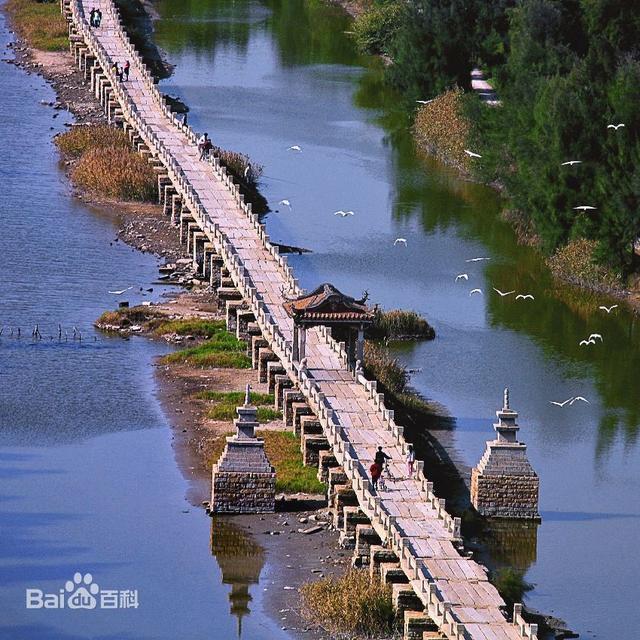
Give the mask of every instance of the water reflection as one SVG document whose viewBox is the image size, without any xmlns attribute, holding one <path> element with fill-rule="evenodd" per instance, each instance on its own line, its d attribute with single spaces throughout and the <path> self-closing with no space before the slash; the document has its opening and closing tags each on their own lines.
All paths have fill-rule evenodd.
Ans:
<svg viewBox="0 0 640 640">
<path fill-rule="evenodd" d="M 250 613 L 249 603 L 253 600 L 250 591 L 250 586 L 258 583 L 265 560 L 264 551 L 246 530 L 229 519 L 222 517 L 214 517 L 211 523 L 211 551 L 216 560 L 222 574 L 222 584 L 231 585 L 229 596 L 231 614 L 237 618 L 237 632 L 238 638 L 242 637 L 242 622 L 244 617 Z"/>
</svg>

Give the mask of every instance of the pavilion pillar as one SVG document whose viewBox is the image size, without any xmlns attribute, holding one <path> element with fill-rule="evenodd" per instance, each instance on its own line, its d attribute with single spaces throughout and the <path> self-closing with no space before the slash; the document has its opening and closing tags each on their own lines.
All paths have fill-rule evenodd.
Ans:
<svg viewBox="0 0 640 640">
<path fill-rule="evenodd" d="M 306 352 L 306 327 L 304 326 L 300 326 L 299 335 L 299 360 L 301 361 L 305 358 Z"/>
<path fill-rule="evenodd" d="M 356 361 L 363 362 L 364 356 L 364 328 L 361 324 L 357 332 L 356 352 L 355 355 Z"/>
</svg>

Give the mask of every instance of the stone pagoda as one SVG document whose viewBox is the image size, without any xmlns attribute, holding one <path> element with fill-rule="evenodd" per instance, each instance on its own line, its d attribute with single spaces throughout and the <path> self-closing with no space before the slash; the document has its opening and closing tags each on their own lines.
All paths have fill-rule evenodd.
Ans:
<svg viewBox="0 0 640 640">
<path fill-rule="evenodd" d="M 257 418 L 257 408 L 250 403 L 250 385 L 247 385 L 245 401 L 244 405 L 237 408 L 238 417 L 234 422 L 236 434 L 227 438 L 226 446 L 218 461 L 212 468 L 212 490 L 210 506 L 210 513 L 260 513 L 273 512 L 275 508 L 275 471 L 269 462 L 264 449 L 264 440 L 255 437 L 255 429 L 258 425 Z"/>
<path fill-rule="evenodd" d="M 533 520 L 541 520 L 538 512 L 539 480 L 528 459 L 525 444 L 517 440 L 517 432 L 519 428 L 517 423 L 518 413 L 509 407 L 509 390 L 505 388 L 503 408 L 496 412 L 498 422 L 493 425 L 497 435 L 496 439 L 487 442 L 484 454 L 476 467 L 472 469 L 471 482 L 471 501 L 478 512 L 484 516 Z"/>
</svg>

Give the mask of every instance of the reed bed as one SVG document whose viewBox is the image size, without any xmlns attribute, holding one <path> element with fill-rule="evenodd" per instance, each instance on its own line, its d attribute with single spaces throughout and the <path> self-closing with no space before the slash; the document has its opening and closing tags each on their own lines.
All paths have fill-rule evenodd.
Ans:
<svg viewBox="0 0 640 640">
<path fill-rule="evenodd" d="M 361 570 L 351 569 L 339 577 L 331 576 L 303 584 L 300 590 L 302 616 L 310 623 L 320 627 L 335 638 L 345 638 L 362 637 L 366 638 L 387 637 L 395 632 L 395 619 L 390 585 L 385 585 L 378 579 L 370 577 L 369 573 Z"/>
<path fill-rule="evenodd" d="M 423 339 L 433 339 L 435 336 L 435 331 L 424 318 L 415 312 L 402 310 L 396 310 L 384 311 L 376 308 L 374 322 L 367 332 L 367 336 L 372 339 L 402 340 Z"/>
<path fill-rule="evenodd" d="M 31 47 L 44 51 L 62 51 L 68 49 L 68 28 L 66 20 L 62 16 L 57 2 L 40 2 L 32 0 L 7 0 L 5 7 L 17 32 Z"/>
<path fill-rule="evenodd" d="M 388 392 L 395 395 L 401 394 L 405 391 L 409 377 L 405 368 L 398 360 L 391 357 L 387 349 L 380 345 L 366 340 L 364 352 L 364 366 L 366 377 L 376 379 L 384 388 Z"/>
<path fill-rule="evenodd" d="M 434 155 L 444 162 L 455 166 L 467 174 L 471 168 L 470 159 L 464 152 L 470 132 L 470 123 L 464 116 L 463 104 L 464 92 L 459 87 L 445 92 L 417 110 L 413 129 L 418 146 L 428 153 Z"/>
<path fill-rule="evenodd" d="M 69 158 L 79 158 L 84 153 L 94 149 L 105 149 L 109 148 L 126 149 L 131 149 L 131 145 L 127 136 L 122 130 L 105 124 L 87 125 L 73 127 L 68 131 L 57 136 L 55 140 L 58 147 L 65 156 Z"/>
<path fill-rule="evenodd" d="M 150 201 L 155 200 L 156 187 L 156 175 L 147 161 L 141 156 L 129 149 L 108 147 L 91 149 L 82 154 L 72 172 L 72 179 L 81 188 L 91 193 L 106 197 L 122 200 L 133 201 Z"/>
</svg>

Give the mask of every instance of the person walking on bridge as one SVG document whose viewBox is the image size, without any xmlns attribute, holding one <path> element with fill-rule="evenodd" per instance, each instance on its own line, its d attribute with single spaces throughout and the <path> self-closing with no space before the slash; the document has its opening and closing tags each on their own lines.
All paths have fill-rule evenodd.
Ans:
<svg viewBox="0 0 640 640">
<path fill-rule="evenodd" d="M 91 9 L 89 22 L 91 27 L 95 27 L 97 9 L 95 7 Z"/>
<path fill-rule="evenodd" d="M 208 137 L 208 133 L 205 132 L 198 140 L 198 148 L 200 152 L 200 160 L 205 160 L 209 153 L 212 147 L 211 141 Z"/>
<path fill-rule="evenodd" d="M 128 81 L 129 77 L 130 67 L 130 62 L 128 59 L 123 66 L 122 75 L 122 79 L 126 81 Z"/>
<path fill-rule="evenodd" d="M 407 467 L 408 473 L 408 477 L 411 478 L 413 477 L 414 466 L 415 460 L 415 454 L 412 444 L 408 444 L 408 450 L 406 456 Z"/>
</svg>

